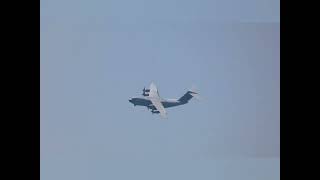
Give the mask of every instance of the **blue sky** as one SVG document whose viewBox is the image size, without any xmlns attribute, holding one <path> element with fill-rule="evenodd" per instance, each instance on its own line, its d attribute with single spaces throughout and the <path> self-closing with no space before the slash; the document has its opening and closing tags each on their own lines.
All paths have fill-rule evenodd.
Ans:
<svg viewBox="0 0 320 180">
<path fill-rule="evenodd" d="M 60 180 L 111 179 L 115 180 L 134 179 L 144 180 L 155 179 L 192 179 L 261 180 L 280 179 L 280 162 L 279 158 L 280 142 L 280 32 L 279 1 L 271 0 L 259 0 L 167 1 L 109 1 L 41 0 L 41 153 L 41 180 Z M 135 107 L 127 101 L 130 97 L 140 95 L 144 86 L 148 86 L 153 81 L 157 84 L 161 96 L 165 98 L 177 98 L 183 95 L 192 85 L 196 86 L 202 97 L 201 101 L 193 101 L 183 106 L 167 109 L 168 119 L 164 120 L 141 107 Z"/>
</svg>

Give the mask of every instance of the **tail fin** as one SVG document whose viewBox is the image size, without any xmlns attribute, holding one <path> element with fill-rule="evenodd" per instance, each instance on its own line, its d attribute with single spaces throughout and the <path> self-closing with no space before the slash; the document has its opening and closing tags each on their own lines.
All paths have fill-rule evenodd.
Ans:
<svg viewBox="0 0 320 180">
<path fill-rule="evenodd" d="M 186 103 L 191 99 L 198 94 L 199 93 L 197 93 L 193 91 L 190 90 L 186 92 L 179 100 L 180 102 L 185 103 Z"/>
</svg>

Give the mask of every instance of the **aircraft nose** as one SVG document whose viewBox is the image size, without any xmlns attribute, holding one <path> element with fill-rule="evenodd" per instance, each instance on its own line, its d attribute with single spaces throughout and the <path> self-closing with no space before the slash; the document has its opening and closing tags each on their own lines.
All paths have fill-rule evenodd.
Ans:
<svg viewBox="0 0 320 180">
<path fill-rule="evenodd" d="M 132 103 L 132 99 L 128 99 L 130 100 L 128 101 Z"/>
</svg>

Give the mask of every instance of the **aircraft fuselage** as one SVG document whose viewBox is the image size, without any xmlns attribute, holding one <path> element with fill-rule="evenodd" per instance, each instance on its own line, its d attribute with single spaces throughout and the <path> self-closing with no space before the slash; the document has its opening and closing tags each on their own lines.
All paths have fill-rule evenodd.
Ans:
<svg viewBox="0 0 320 180">
<path fill-rule="evenodd" d="M 150 101 L 149 97 L 136 97 L 129 99 L 129 103 L 130 102 L 136 106 L 145 106 L 150 108 L 151 109 L 155 109 L 153 105 L 152 104 L 151 99 Z M 162 106 L 163 104 L 164 108 L 167 108 L 172 107 L 185 104 L 185 103 L 179 101 L 175 99 L 171 99 L 163 100 L 165 99 L 161 100 Z"/>
</svg>

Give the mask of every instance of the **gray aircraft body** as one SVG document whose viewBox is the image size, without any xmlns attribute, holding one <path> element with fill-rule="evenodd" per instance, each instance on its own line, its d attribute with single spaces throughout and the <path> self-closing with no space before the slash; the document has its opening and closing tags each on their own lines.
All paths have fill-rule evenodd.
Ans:
<svg viewBox="0 0 320 180">
<path fill-rule="evenodd" d="M 190 90 L 185 93 L 181 98 L 177 99 L 164 99 L 160 97 L 159 93 L 155 84 L 153 83 L 152 82 L 149 89 L 144 88 L 142 95 L 144 96 L 138 97 L 134 97 L 128 100 L 135 106 L 145 106 L 149 109 L 150 109 L 152 113 L 160 114 L 162 117 L 166 117 L 166 113 L 165 108 L 167 108 L 182 105 L 188 103 L 193 97 L 197 97 L 198 93 L 195 92 Z"/>
</svg>

